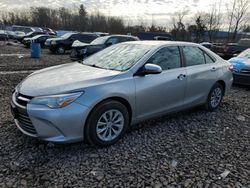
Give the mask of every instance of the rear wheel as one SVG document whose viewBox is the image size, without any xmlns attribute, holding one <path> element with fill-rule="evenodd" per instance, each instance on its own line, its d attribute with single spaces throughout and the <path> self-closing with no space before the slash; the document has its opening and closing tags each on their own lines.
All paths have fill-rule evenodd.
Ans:
<svg viewBox="0 0 250 188">
<path fill-rule="evenodd" d="M 221 84 L 217 83 L 211 88 L 211 89 L 208 96 L 207 101 L 205 106 L 208 111 L 212 111 L 216 110 L 219 106 L 222 100 L 224 92 L 223 86 Z"/>
<path fill-rule="evenodd" d="M 65 52 L 65 48 L 63 46 L 59 46 L 56 51 L 58 55 L 59 54 L 64 54 Z"/>
<path fill-rule="evenodd" d="M 91 143 L 95 145 L 102 146 L 107 146 L 111 145 L 115 143 L 123 136 L 126 131 L 129 124 L 129 114 L 125 106 L 119 102 L 115 101 L 107 101 L 103 103 L 102 103 L 95 108 L 90 115 L 87 122 L 85 130 L 85 139 L 86 137 L 88 143 Z"/>
</svg>

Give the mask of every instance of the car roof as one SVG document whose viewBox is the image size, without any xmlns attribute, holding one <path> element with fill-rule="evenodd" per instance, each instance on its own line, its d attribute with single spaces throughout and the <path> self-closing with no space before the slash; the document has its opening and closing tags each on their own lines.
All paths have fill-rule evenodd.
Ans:
<svg viewBox="0 0 250 188">
<path fill-rule="evenodd" d="M 136 36 L 128 35 L 114 34 L 113 35 L 109 35 L 106 37 L 125 37 L 134 38 L 138 38 Z"/>
<path fill-rule="evenodd" d="M 140 44 L 156 46 L 171 45 L 187 46 L 195 46 L 200 47 L 201 45 L 194 43 L 189 42 L 175 41 L 162 41 L 158 40 L 160 41 L 156 40 L 147 40 L 143 41 L 138 41 L 124 42 L 127 43 Z"/>
</svg>

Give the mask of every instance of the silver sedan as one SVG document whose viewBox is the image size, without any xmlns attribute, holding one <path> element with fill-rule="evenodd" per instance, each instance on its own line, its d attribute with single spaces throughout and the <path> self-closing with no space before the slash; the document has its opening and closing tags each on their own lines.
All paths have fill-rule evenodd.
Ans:
<svg viewBox="0 0 250 188">
<path fill-rule="evenodd" d="M 81 63 L 73 63 L 56 66 L 37 71 L 30 75 L 17 86 L 12 96 L 11 107 L 16 125 L 24 134 L 44 140 L 56 142 L 74 142 L 84 140 L 92 144 L 103 146 L 114 144 L 124 135 L 128 127 L 147 119 L 163 115 L 199 105 L 204 105 L 209 112 L 217 109 L 225 93 L 230 89 L 233 79 L 230 65 L 214 53 L 198 44 L 179 42 L 151 41 L 135 41 L 114 45 L 88 58 Z"/>
</svg>

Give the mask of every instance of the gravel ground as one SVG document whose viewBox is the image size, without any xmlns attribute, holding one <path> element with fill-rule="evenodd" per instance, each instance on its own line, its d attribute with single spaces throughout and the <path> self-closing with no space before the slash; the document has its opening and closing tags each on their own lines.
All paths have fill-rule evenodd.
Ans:
<svg viewBox="0 0 250 188">
<path fill-rule="evenodd" d="M 50 66 L 71 62 L 69 56 L 69 54 L 63 55 L 52 55 L 48 49 L 42 49 L 42 54 L 40 59 L 34 59 L 30 58 L 30 52 L 29 48 L 24 48 L 23 44 L 11 43 L 13 45 L 7 45 L 3 42 L 0 41 L 0 72 L 5 71 L 10 71 L 31 70 L 35 70 L 43 68 Z M 10 54 L 15 54 L 12 56 L 8 55 Z M 21 54 L 22 58 L 18 58 Z"/>
<path fill-rule="evenodd" d="M 11 93 L 15 85 L 29 74 L 21 72 L 13 74 L 0 74 L 1 104 L 0 117 L 0 187 L 208 187 L 250 187 L 250 88 L 234 86 L 230 92 L 224 99 L 220 108 L 214 112 L 207 112 L 200 107 L 145 122 L 129 132 L 125 137 L 116 144 L 107 148 L 97 148 L 81 143 L 62 145 L 44 142 L 27 137 L 17 130 L 10 113 L 9 104 Z M 56 64 L 69 62 L 68 55 L 62 56 L 51 55 L 43 49 L 43 58 L 37 62 L 27 57 L 22 66 L 15 57 L 0 57 L 1 71 L 32 70 Z M 0 54 L 9 53 L 28 53 L 28 50 L 18 46 L 6 46 L 2 44 L 0 48 Z"/>
</svg>

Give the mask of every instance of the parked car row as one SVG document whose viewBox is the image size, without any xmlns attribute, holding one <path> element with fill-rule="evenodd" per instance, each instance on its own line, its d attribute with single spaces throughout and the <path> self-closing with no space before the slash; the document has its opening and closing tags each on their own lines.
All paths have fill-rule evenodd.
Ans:
<svg viewBox="0 0 250 188">
<path fill-rule="evenodd" d="M 245 50 L 249 48 L 250 48 L 250 39 L 242 39 L 237 43 L 225 43 L 227 44 L 219 43 L 209 43 L 205 42 L 200 44 L 208 48 L 214 52 L 222 57 L 227 59 L 232 57 L 236 56 Z"/>
<path fill-rule="evenodd" d="M 32 42 L 39 43 L 42 48 L 46 47 L 45 46 L 45 43 L 47 39 L 53 38 L 55 37 L 54 35 L 50 35 L 40 34 L 41 35 L 37 35 L 33 37 L 29 38 L 24 38 L 22 41 L 22 42 L 26 47 L 30 47 L 30 45 Z"/>
<path fill-rule="evenodd" d="M 91 44 L 81 42 L 78 40 L 75 41 L 72 45 L 72 50 L 70 56 L 71 60 L 75 61 L 76 60 L 81 60 L 93 54 L 110 46 L 116 44 L 123 42 L 131 41 L 135 41 L 139 40 L 137 37 L 125 35 L 109 35 L 111 36 L 106 36 L 97 38 L 90 43 Z"/>
<path fill-rule="evenodd" d="M 94 33 L 89 33 L 86 32 L 82 33 L 67 33 L 63 35 L 60 37 L 53 38 L 46 40 L 45 45 L 49 48 L 52 53 L 63 54 L 68 50 L 71 50 L 73 42 L 77 40 L 81 42 L 88 43 L 92 42 L 94 39 L 98 38 L 98 35 Z"/>
</svg>

